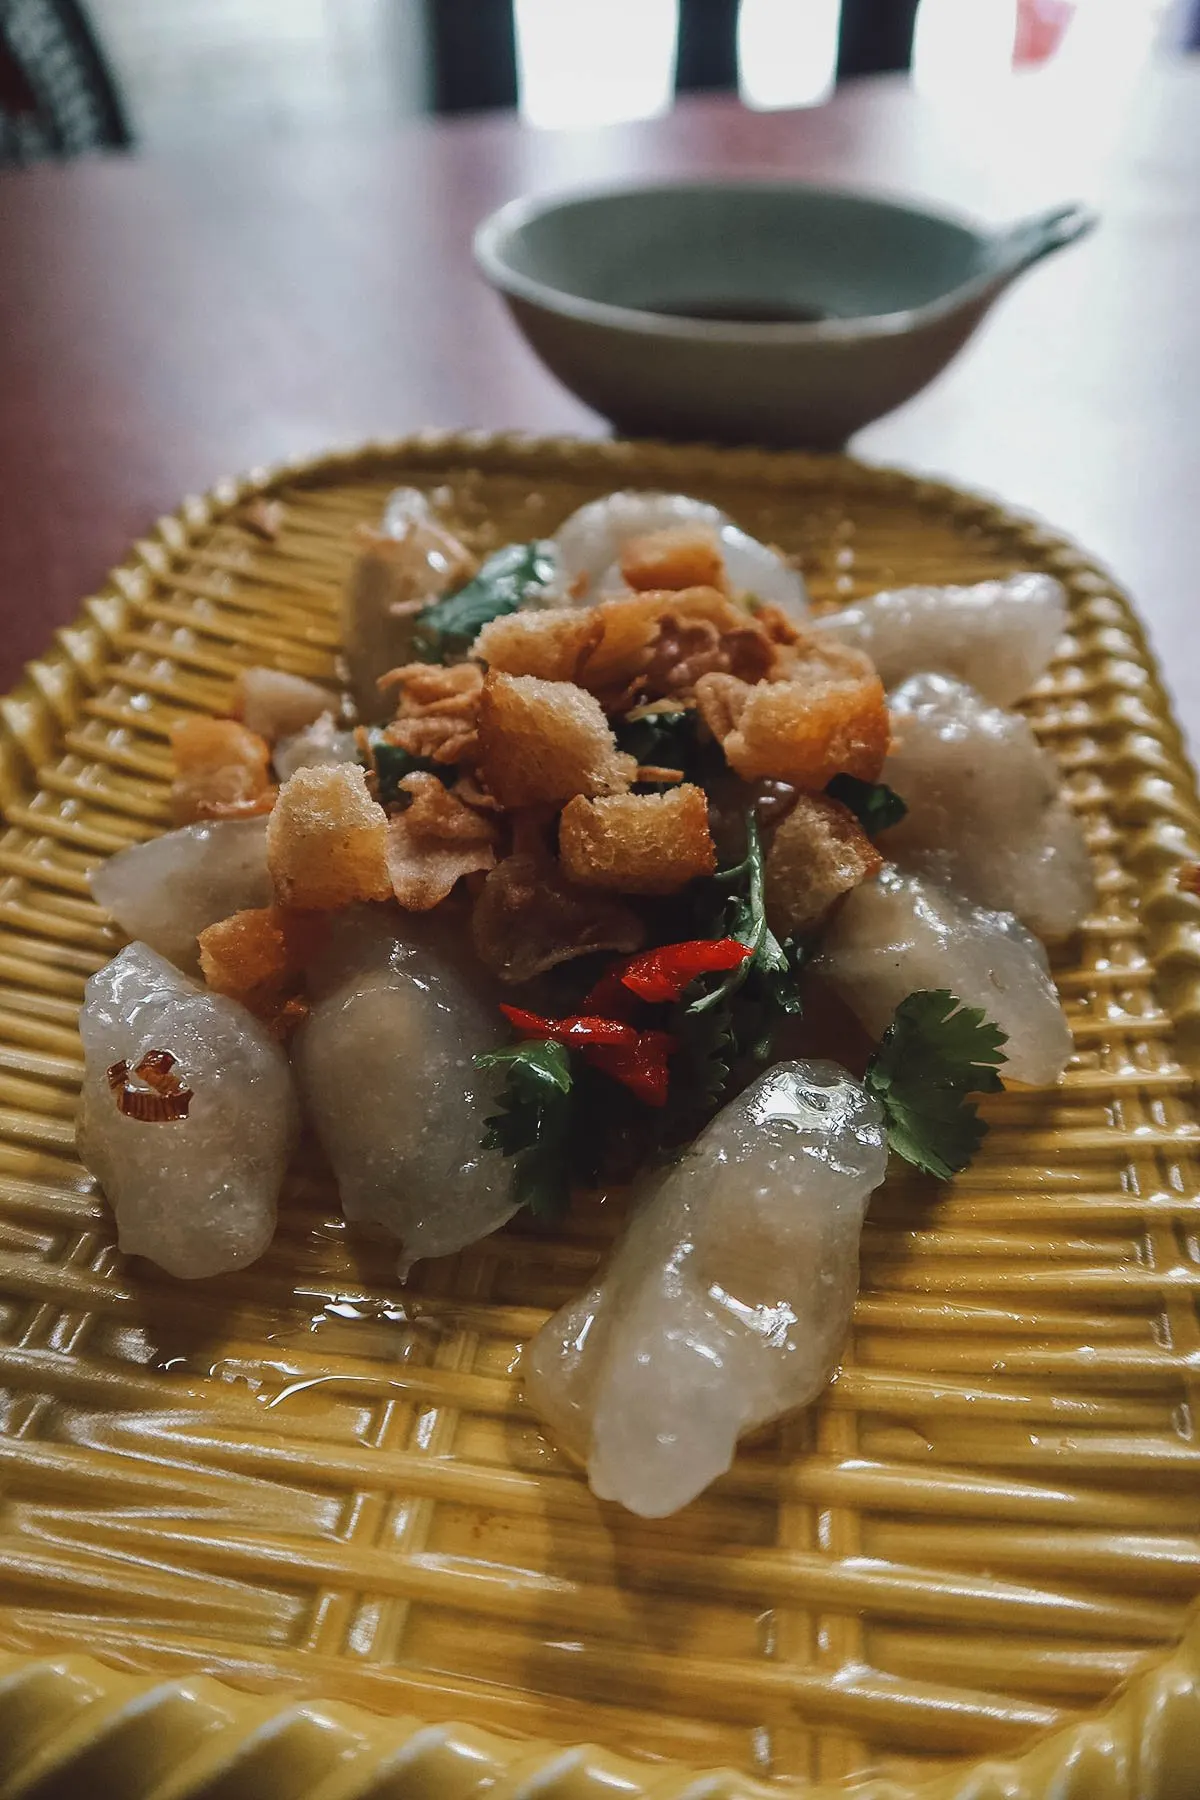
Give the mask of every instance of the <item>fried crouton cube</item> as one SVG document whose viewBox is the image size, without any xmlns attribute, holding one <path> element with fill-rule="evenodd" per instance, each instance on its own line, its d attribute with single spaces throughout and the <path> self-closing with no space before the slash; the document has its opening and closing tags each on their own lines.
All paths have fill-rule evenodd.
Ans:
<svg viewBox="0 0 1200 1800">
<path fill-rule="evenodd" d="M 279 902 L 294 908 L 332 911 L 360 901 L 391 899 L 392 888 L 387 859 L 387 815 L 368 793 L 364 769 L 355 763 L 298 769 L 282 787 L 268 826 L 267 843 L 268 866 Z"/>
<path fill-rule="evenodd" d="M 824 795 L 800 794 L 776 831 L 765 864 L 765 896 L 769 925 L 781 938 L 809 930 L 821 921 L 838 898 L 877 874 L 884 864 L 881 856 L 849 809 Z"/>
<path fill-rule="evenodd" d="M 236 680 L 231 713 L 248 728 L 270 742 L 282 736 L 291 735 L 316 722 L 324 713 L 338 710 L 335 696 L 317 684 L 304 678 L 266 667 L 256 666 L 241 672 Z"/>
<path fill-rule="evenodd" d="M 198 717 L 178 721 L 169 731 L 176 772 L 172 788 L 172 808 L 177 825 L 228 812 L 249 811 L 270 800 L 270 749 L 264 738 L 235 720 Z"/>
<path fill-rule="evenodd" d="M 620 572 L 628 586 L 635 591 L 710 587 L 722 590 L 726 587 L 726 571 L 720 546 L 714 534 L 703 527 L 684 526 L 665 529 L 629 539 L 623 544 L 620 557 Z"/>
<path fill-rule="evenodd" d="M 489 673 L 485 680 L 479 712 L 479 772 L 486 786 L 506 808 L 563 802 L 575 796 L 606 794 L 628 790 L 637 767 L 633 758 L 620 753 L 599 701 L 576 685 L 531 677 Z"/>
<path fill-rule="evenodd" d="M 877 779 L 891 740 L 884 689 L 867 658 L 855 668 L 812 658 L 795 658 L 787 679 L 748 684 L 728 674 L 704 674 L 696 683 L 696 700 L 706 724 L 721 743 L 728 763 L 745 779 L 768 777 L 787 781 L 807 790 L 820 791 L 834 775 L 843 771 L 868 780 Z"/>
<path fill-rule="evenodd" d="M 299 912 L 273 905 L 240 911 L 210 926 L 199 934 L 200 965 L 207 985 L 213 991 L 238 1000 L 258 1016 L 274 1021 L 298 986 L 308 963 L 320 952 L 328 938 L 328 917 L 322 913 Z"/>
<path fill-rule="evenodd" d="M 716 866 L 715 847 L 709 830 L 707 800 L 702 788 L 685 783 L 665 793 L 650 795 L 625 794 L 589 800 L 580 797 L 571 801 L 561 815 L 559 844 L 561 864 L 569 879 L 581 885 L 644 895 L 661 895 L 675 892 L 695 877 L 711 874 Z"/>
<path fill-rule="evenodd" d="M 550 608 L 502 615 L 484 626 L 471 648 L 471 655 L 487 664 L 491 670 L 516 676 L 532 676 L 551 681 L 574 681 L 581 653 L 599 636 L 599 624 L 592 611 L 575 608 Z"/>
</svg>

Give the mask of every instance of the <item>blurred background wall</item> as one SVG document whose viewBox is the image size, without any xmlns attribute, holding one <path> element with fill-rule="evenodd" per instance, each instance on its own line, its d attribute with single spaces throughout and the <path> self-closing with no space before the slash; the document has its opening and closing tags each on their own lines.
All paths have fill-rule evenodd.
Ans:
<svg viewBox="0 0 1200 1800">
<path fill-rule="evenodd" d="M 0 128 L 8 115 L 7 161 L 87 146 L 87 126 L 40 134 L 10 128 L 43 78 L 36 59 L 54 59 L 59 80 L 72 43 L 90 27 L 126 126 L 138 146 L 155 149 L 333 129 L 378 129 L 423 111 L 517 104 L 530 123 L 548 128 L 592 126 L 661 113 L 681 90 L 738 88 L 747 104 L 764 108 L 818 104 L 839 80 L 908 67 L 920 89 L 945 93 L 1008 77 L 1016 67 L 1055 61 L 1129 70 L 1158 45 L 1200 36 L 1200 0 L 437 0 L 0 0 Z M 122 132 L 101 125 L 99 141 L 119 144 Z"/>
</svg>

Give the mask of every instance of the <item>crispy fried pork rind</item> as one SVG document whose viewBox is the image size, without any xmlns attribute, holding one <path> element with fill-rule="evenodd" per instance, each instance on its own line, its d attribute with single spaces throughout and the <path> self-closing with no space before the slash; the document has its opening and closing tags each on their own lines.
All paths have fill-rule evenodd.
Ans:
<svg viewBox="0 0 1200 1800">
<path fill-rule="evenodd" d="M 384 732 L 388 740 L 411 754 L 447 764 L 474 761 L 478 749 L 477 724 L 484 672 L 476 663 L 462 663 L 447 667 L 417 662 L 401 666 L 387 673 L 381 685 L 399 689 L 396 717 Z"/>
<path fill-rule="evenodd" d="M 643 895 L 662 895 L 675 892 L 696 877 L 713 873 L 717 859 L 709 828 L 707 800 L 702 789 L 688 782 L 658 795 L 616 795 L 592 800 L 577 797 L 564 809 L 560 823 L 560 858 L 569 878 L 581 885 Z"/>
<path fill-rule="evenodd" d="M 170 740 L 176 771 L 171 793 L 173 815 L 177 824 L 188 824 L 204 818 L 251 816 L 270 807 L 273 791 L 270 775 L 270 749 L 264 738 L 235 720 L 196 717 L 179 721 L 170 728 Z"/>
<path fill-rule="evenodd" d="M 705 722 L 722 745 L 727 761 L 744 778 L 771 777 L 813 791 L 820 791 L 835 774 L 846 772 L 867 780 L 877 779 L 890 742 L 885 692 L 868 659 L 860 653 L 828 657 L 810 634 L 783 650 L 785 677 L 751 685 L 728 673 L 705 673 L 696 683 L 696 699 Z"/>
<path fill-rule="evenodd" d="M 235 684 L 231 713 L 249 729 L 273 744 L 276 738 L 293 735 L 317 721 L 323 714 L 337 710 L 336 700 L 327 690 L 304 678 L 266 667 L 253 667 L 240 673 Z"/>
<path fill-rule="evenodd" d="M 398 786 L 412 797 L 408 809 L 394 816 L 389 823 L 387 857 L 393 892 L 400 905 L 410 911 L 429 911 L 446 898 L 461 877 L 494 869 L 497 826 L 446 788 L 436 775 L 421 771 L 404 778 Z"/>
<path fill-rule="evenodd" d="M 299 769 L 282 787 L 268 827 L 267 846 L 268 866 L 279 903 L 298 909 L 334 910 L 362 901 L 390 899 L 393 891 L 387 863 L 387 816 L 368 793 L 364 769 L 355 763 Z"/>
<path fill-rule="evenodd" d="M 241 911 L 209 927 L 199 937 L 201 969 L 209 989 L 240 1001 L 254 1014 L 274 1026 L 285 1027 L 297 1022 L 303 1009 L 295 1004 L 306 966 L 323 949 L 328 937 L 328 916 L 324 913 L 300 912 L 274 905 Z"/>
<path fill-rule="evenodd" d="M 645 929 L 637 914 L 618 900 L 571 886 L 555 861 L 544 851 L 522 849 L 504 859 L 486 878 L 475 904 L 472 920 L 472 942 L 483 964 L 505 983 L 522 983 L 566 961 L 598 951 L 629 954 L 645 944 Z"/>
<path fill-rule="evenodd" d="M 600 626 L 590 611 L 570 607 L 518 612 L 500 616 L 485 626 L 471 648 L 471 655 L 495 671 L 516 676 L 532 676 L 551 681 L 574 681 L 582 652 L 596 640 Z"/>
<path fill-rule="evenodd" d="M 765 863 L 765 896 L 769 924 L 778 937 L 787 937 L 810 930 L 825 917 L 833 903 L 860 883 L 877 875 L 884 861 L 852 813 L 845 806 L 824 796 L 800 794 L 776 831 Z"/>
<path fill-rule="evenodd" d="M 610 726 L 597 699 L 572 683 L 547 681 L 534 677 L 489 673 L 485 680 L 479 712 L 480 773 L 487 788 L 508 808 L 560 803 L 578 795 L 598 795 L 628 790 L 637 768 L 633 758 L 618 752 Z"/>
<path fill-rule="evenodd" d="M 723 556 L 715 533 L 702 526 L 679 526 L 627 539 L 622 546 L 619 562 L 622 577 L 633 590 L 685 589 L 700 586 L 725 589 L 726 574 Z"/>
<path fill-rule="evenodd" d="M 662 622 L 666 616 L 691 623 L 707 619 L 719 633 L 744 628 L 751 623 L 750 615 L 714 587 L 701 586 L 679 590 L 657 590 L 602 602 L 588 614 L 596 631 L 595 641 L 580 656 L 578 683 L 603 696 L 619 695 L 645 674 L 659 640 Z"/>
</svg>

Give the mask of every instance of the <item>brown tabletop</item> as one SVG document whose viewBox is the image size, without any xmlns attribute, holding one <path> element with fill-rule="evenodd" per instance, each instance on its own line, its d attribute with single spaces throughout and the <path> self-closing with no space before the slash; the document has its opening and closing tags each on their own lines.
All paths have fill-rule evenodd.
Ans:
<svg viewBox="0 0 1200 1800">
<path fill-rule="evenodd" d="M 1069 197 L 1089 197 L 1103 210 L 1104 228 L 1080 248 L 1039 269 L 1002 303 L 969 349 L 927 393 L 855 441 L 861 455 L 934 471 L 1042 513 L 1110 562 L 1138 598 L 1194 742 L 1200 739 L 1200 671 L 1188 654 L 1200 545 L 1200 61 L 1153 68 L 1117 91 L 1111 79 L 1068 91 L 1043 75 L 939 107 L 891 81 L 858 84 L 819 110 L 755 115 L 726 100 L 691 101 L 663 120 L 580 134 L 534 132 L 505 117 L 419 123 L 390 135 L 304 142 L 175 160 L 100 159 L 0 176 L 0 686 L 6 686 L 150 519 L 221 474 L 331 445 L 432 424 L 601 432 L 605 427 L 544 374 L 471 269 L 470 231 L 487 211 L 516 193 L 624 176 L 764 169 L 915 194 L 999 220 Z"/>
</svg>

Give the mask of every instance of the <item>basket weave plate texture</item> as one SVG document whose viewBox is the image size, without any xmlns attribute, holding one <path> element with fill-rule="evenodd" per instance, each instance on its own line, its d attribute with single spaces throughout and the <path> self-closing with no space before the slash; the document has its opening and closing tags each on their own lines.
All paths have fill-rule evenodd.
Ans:
<svg viewBox="0 0 1200 1800">
<path fill-rule="evenodd" d="M 965 1800 L 1182 1800 L 1200 1793 L 1200 1644 L 1188 1610 L 1200 1584 L 1200 1466 L 1190 1401 L 1196 1366 L 1200 1141 L 1189 1069 L 1200 1048 L 1200 903 L 1176 884 L 1178 865 L 1200 847 L 1196 791 L 1137 624 L 1108 577 L 1038 525 L 948 489 L 838 459 L 430 435 L 226 486 L 160 524 L 2 707 L 0 779 L 7 826 L 0 854 L 0 1795 L 308 1800 L 534 1794 L 564 1800 L 810 1790 Z M 863 1287 L 841 1373 L 822 1403 L 745 1450 L 730 1475 L 678 1517 L 647 1524 L 597 1502 L 524 1409 L 514 1369 L 522 1341 L 592 1270 L 615 1226 L 597 1207 L 552 1230 L 525 1221 L 397 1286 L 393 1251 L 348 1236 L 329 1182 L 310 1155 L 288 1180 L 276 1244 L 255 1268 L 216 1281 L 182 1284 L 115 1252 L 110 1215 L 72 1153 L 81 988 L 118 942 L 88 897 L 87 873 L 102 857 L 167 825 L 167 727 L 184 713 L 224 711 L 237 668 L 259 661 L 333 683 L 337 600 L 359 524 L 398 480 L 432 488 L 476 547 L 545 532 L 582 499 L 624 484 L 680 488 L 723 503 L 747 529 L 800 555 L 817 600 L 843 599 L 903 581 L 969 581 L 1032 566 L 1058 573 L 1071 590 L 1071 634 L 1028 706 L 1084 821 L 1098 872 L 1099 906 L 1056 971 L 1077 1051 L 1061 1089 L 997 1096 L 983 1155 L 952 1187 L 899 1175 L 875 1196 L 863 1243 Z M 284 502 L 277 538 L 246 502 L 266 488 Z"/>
</svg>

